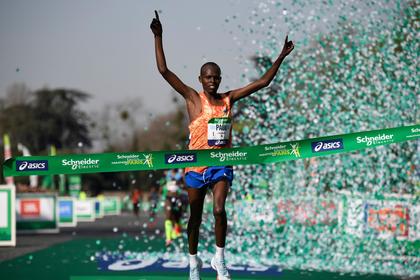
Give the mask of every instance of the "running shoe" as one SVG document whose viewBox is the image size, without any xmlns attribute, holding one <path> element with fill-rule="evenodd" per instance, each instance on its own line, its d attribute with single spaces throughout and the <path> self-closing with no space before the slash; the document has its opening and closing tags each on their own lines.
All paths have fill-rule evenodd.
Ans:
<svg viewBox="0 0 420 280">
<path fill-rule="evenodd" d="M 217 280 L 232 280 L 228 271 L 224 260 L 220 260 L 217 258 L 213 257 L 211 261 L 211 267 L 215 270 L 217 271 Z"/>
<path fill-rule="evenodd" d="M 197 255 L 197 266 L 193 267 L 190 266 L 190 273 L 189 280 L 201 280 L 200 275 L 200 271 L 203 265 L 202 261 Z"/>
</svg>

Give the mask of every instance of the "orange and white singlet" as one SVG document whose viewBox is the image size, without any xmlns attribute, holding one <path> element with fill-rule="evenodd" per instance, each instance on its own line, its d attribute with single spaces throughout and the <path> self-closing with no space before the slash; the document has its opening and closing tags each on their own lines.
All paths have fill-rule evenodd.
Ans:
<svg viewBox="0 0 420 280">
<path fill-rule="evenodd" d="M 190 137 L 189 148 L 190 150 L 205 149 L 218 149 L 231 147 L 231 133 L 232 127 L 231 110 L 230 97 L 227 95 L 220 99 L 215 99 L 212 104 L 207 98 L 204 92 L 199 92 L 202 108 L 202 113 L 194 120 L 189 124 Z M 185 172 L 193 171 L 201 173 L 208 167 L 186 167 Z"/>
</svg>

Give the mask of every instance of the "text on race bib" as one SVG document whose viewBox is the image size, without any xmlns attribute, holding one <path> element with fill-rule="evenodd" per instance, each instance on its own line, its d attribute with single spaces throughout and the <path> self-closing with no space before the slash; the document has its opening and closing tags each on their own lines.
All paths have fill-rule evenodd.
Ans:
<svg viewBox="0 0 420 280">
<path fill-rule="evenodd" d="M 208 145 L 211 146 L 224 146 L 229 143 L 231 127 L 231 119 L 229 118 L 213 118 L 209 120 L 208 125 Z"/>
</svg>

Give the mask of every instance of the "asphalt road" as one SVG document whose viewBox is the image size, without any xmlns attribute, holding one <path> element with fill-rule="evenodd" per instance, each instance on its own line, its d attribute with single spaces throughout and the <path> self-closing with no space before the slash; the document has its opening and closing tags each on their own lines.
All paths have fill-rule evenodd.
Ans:
<svg viewBox="0 0 420 280">
<path fill-rule="evenodd" d="M 60 228 L 60 233 L 52 234 L 17 234 L 16 243 L 16 247 L 0 247 L 0 262 L 11 259 L 46 248 L 52 245 L 80 238 L 114 238 L 124 233 L 130 236 L 140 235 L 144 230 L 146 234 L 153 234 L 158 228 L 163 234 L 164 222 L 163 216 L 158 216 L 154 225 L 150 227 L 146 226 L 149 220 L 146 213 L 141 213 L 138 218 L 131 213 L 122 213 L 121 215 L 115 216 L 109 216 L 99 219 L 94 222 L 78 222 L 77 227 L 69 228 Z"/>
<path fill-rule="evenodd" d="M 115 216 L 109 216 L 99 219 L 94 222 L 79 222 L 76 228 L 61 228 L 60 233 L 54 234 L 17 234 L 17 247 L 0 247 L 0 263 L 9 260 L 47 248 L 53 245 L 76 239 L 88 239 L 97 238 L 102 240 L 107 238 L 114 239 L 126 234 L 128 236 L 156 235 L 156 230 L 159 229 L 163 244 L 164 240 L 164 220 L 162 215 L 157 217 L 155 224 L 151 227 L 147 226 L 149 221 L 148 216 L 142 212 L 138 218 L 131 213 L 122 213 L 121 215 Z M 284 275 L 285 279 L 319 279 L 324 274 L 316 272 L 305 272 L 287 271 Z M 338 274 L 330 274 L 330 279 L 348 279 Z M 416 280 L 420 277 L 396 277 L 392 279 L 411 280 Z M 215 279 L 213 278 L 205 277 L 202 279 Z M 21 266 L 23 264 L 19 263 L 17 265 Z M 160 279 L 159 277 L 155 278 L 151 277 L 154 279 Z M 182 280 L 184 276 L 178 278 Z M 39 272 L 30 272 L 32 273 L 40 273 Z M 377 275 L 374 277 L 382 277 Z M 98 279 L 96 278 L 88 278 L 91 279 Z M 173 276 L 171 279 L 175 279 Z"/>
</svg>

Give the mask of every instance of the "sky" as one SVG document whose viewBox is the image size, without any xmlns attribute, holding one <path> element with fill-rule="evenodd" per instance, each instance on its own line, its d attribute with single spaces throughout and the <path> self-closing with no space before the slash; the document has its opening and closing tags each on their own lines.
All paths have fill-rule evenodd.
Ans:
<svg viewBox="0 0 420 280">
<path fill-rule="evenodd" d="M 201 89 L 198 79 L 199 68 L 205 61 L 215 61 L 222 67 L 223 79 L 222 87 L 239 87 L 239 77 L 242 70 L 237 58 L 238 48 L 233 35 L 229 33 L 228 18 L 234 15 L 248 14 L 258 1 L 154 1 L 132 0 L 115 1 L 111 0 L 74 0 L 70 1 L 58 0 L 0 0 L 0 97 L 4 97 L 9 87 L 15 83 L 25 83 L 32 91 L 43 87 L 77 89 L 91 94 L 93 98 L 86 104 L 86 110 L 97 110 L 107 104 L 126 102 L 140 97 L 145 108 L 156 113 L 163 113 L 171 107 L 171 97 L 175 94 L 157 71 L 154 54 L 154 39 L 149 27 L 155 9 L 159 11 L 164 31 L 164 46 L 168 67 L 186 83 L 196 89 Z"/>
<path fill-rule="evenodd" d="M 344 14 L 364 20 L 364 14 L 375 12 L 375 5 L 367 5 L 353 13 L 351 5 L 362 5 L 356 1 L 308 0 L 222 0 L 206 1 L 184 0 L 171 1 L 156 0 L 152 1 L 140 0 L 0 0 L 0 97 L 4 97 L 9 87 L 17 83 L 24 83 L 31 91 L 46 87 L 75 89 L 91 94 L 92 98 L 83 107 L 88 111 L 99 111 L 107 105 L 125 103 L 138 104 L 134 100 L 141 98 L 142 109 L 155 114 L 165 113 L 173 108 L 172 98 L 175 94 L 158 72 L 155 61 L 153 35 L 149 27 L 155 9 L 159 11 L 164 33 L 163 41 L 168 67 L 188 85 L 201 91 L 198 80 L 199 70 L 203 62 L 214 61 L 222 67 L 221 91 L 236 88 L 244 85 L 243 75 L 254 77 L 250 65 L 244 62 L 264 47 L 261 42 L 274 39 L 274 46 L 267 54 L 274 60 L 282 48 L 286 33 L 295 44 L 295 50 L 287 59 L 293 59 L 294 53 L 302 51 L 301 42 L 304 38 L 309 38 L 333 25 L 339 15 Z M 350 12 L 342 12 L 346 5 Z"/>
</svg>

